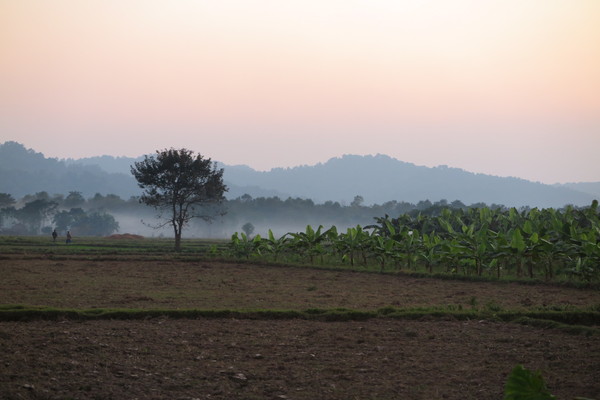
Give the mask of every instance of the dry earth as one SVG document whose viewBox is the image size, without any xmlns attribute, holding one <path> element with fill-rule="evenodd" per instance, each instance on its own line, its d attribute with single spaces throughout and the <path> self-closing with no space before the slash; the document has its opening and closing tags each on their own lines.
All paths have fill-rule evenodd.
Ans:
<svg viewBox="0 0 600 400">
<path fill-rule="evenodd" d="M 405 308 L 458 305 L 468 308 L 492 305 L 506 309 L 529 309 L 533 307 L 585 307 L 600 304 L 600 292 L 596 290 L 584 290 L 544 285 L 469 282 L 343 271 L 318 270 L 309 268 L 262 266 L 245 264 L 236 264 L 133 260 L 117 261 L 27 259 L 0 260 L 0 304 L 21 304 L 76 308 L 111 307 L 141 308 L 256 309 L 285 309 L 304 310 L 310 308 L 332 308 L 341 307 L 360 310 L 373 310 L 390 305 Z"/>
<path fill-rule="evenodd" d="M 562 331 L 487 321 L 422 320 L 418 321 L 379 319 L 357 322 L 328 322 L 297 320 L 270 321 L 223 319 L 176 320 L 159 318 L 138 321 L 56 321 L 0 322 L 0 399 L 17 399 L 501 399 L 507 375 L 517 363 L 541 371 L 552 393 L 562 400 L 581 396 L 600 399 L 600 337 L 567 334 Z M 234 309 L 295 309 L 343 307 L 368 311 L 390 305 L 401 307 L 460 305 L 465 308 L 493 306 L 505 309 L 522 309 L 542 306 L 583 307 L 600 304 L 600 292 L 539 285 L 497 284 L 417 279 L 400 276 L 247 265 L 148 261 L 30 260 L 0 259 L 0 304 L 24 304 L 79 308 L 104 307 Z"/>
</svg>

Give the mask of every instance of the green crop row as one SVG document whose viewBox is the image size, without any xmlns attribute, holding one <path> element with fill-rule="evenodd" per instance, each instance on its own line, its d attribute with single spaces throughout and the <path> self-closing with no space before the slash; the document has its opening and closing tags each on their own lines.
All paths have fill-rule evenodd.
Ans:
<svg viewBox="0 0 600 400">
<path fill-rule="evenodd" d="M 314 261 L 368 266 L 376 265 L 382 272 L 386 269 L 425 270 L 431 273 L 444 273 L 480 276 L 485 275 L 500 277 L 506 275 L 531 278 L 542 277 L 546 280 L 555 280 L 557 275 L 590 283 L 600 281 L 600 220 L 597 200 L 589 207 L 578 209 L 569 206 L 563 210 L 548 209 L 508 210 L 486 208 L 476 209 L 445 209 L 437 216 L 418 215 L 414 217 L 406 214 L 393 219 L 388 216 L 377 218 L 375 224 L 363 227 L 357 226 L 340 233 L 335 226 L 328 229 L 307 226 L 304 232 L 288 233 L 277 239 L 269 229 L 267 237 L 256 236 L 252 238 L 236 232 L 229 243 L 229 255 L 240 258 L 264 258 L 276 262 L 280 260 L 314 263 Z"/>
</svg>

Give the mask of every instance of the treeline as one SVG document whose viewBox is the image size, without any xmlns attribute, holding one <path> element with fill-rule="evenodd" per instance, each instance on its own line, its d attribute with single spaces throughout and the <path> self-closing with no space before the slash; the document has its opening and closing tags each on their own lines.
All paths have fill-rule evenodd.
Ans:
<svg viewBox="0 0 600 400">
<path fill-rule="evenodd" d="M 309 199 L 296 198 L 262 197 L 254 198 L 247 194 L 232 200 L 224 200 L 223 207 L 225 213 L 210 224 L 194 220 L 186 230 L 187 237 L 228 238 L 233 232 L 241 230 L 243 226 L 255 233 L 265 233 L 270 229 L 277 234 L 283 234 L 304 229 L 306 225 L 334 225 L 341 227 L 372 224 L 375 218 L 385 215 L 438 215 L 444 208 L 459 209 L 480 208 L 486 206 L 483 202 L 467 206 L 458 200 L 451 202 L 444 200 L 432 202 L 426 199 L 415 204 L 406 202 L 390 201 L 380 205 L 365 206 L 362 197 L 357 195 L 347 204 L 330 201 L 318 204 Z M 80 236 L 103 236 L 120 231 L 155 236 L 171 233 L 166 231 L 155 231 L 151 227 L 157 213 L 151 208 L 139 203 L 139 197 L 124 199 L 114 194 L 103 195 L 99 193 L 87 199 L 80 192 L 72 191 L 67 194 L 51 194 L 43 191 L 16 199 L 10 194 L 0 192 L 0 234 L 25 235 L 47 234 L 56 228 L 61 234 L 70 229 Z M 505 208 L 493 204 L 490 208 Z"/>
<path fill-rule="evenodd" d="M 137 207 L 137 200 L 124 201 L 117 196 L 113 195 L 103 196 L 99 194 L 92 198 L 86 200 L 79 192 L 71 192 L 66 196 L 56 194 L 51 196 L 46 192 L 39 192 L 33 195 L 27 195 L 17 201 L 9 194 L 0 192 L 0 234 L 9 235 L 27 235 L 50 234 L 55 228 L 59 234 L 64 234 L 68 230 L 75 230 L 79 236 L 104 236 L 109 235 L 119 230 L 119 224 L 113 216 L 106 210 L 130 206 Z"/>
</svg>

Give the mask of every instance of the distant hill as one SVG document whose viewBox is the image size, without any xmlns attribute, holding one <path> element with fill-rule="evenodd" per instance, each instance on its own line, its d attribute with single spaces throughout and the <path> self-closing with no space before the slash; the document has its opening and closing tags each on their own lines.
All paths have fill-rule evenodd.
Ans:
<svg viewBox="0 0 600 400">
<path fill-rule="evenodd" d="M 125 175 L 133 179 L 131 175 L 130 168 L 134 163 L 143 160 L 144 155 L 136 158 L 122 157 L 115 157 L 104 155 L 104 156 L 84 158 L 80 159 L 67 159 L 63 161 L 68 165 L 75 166 L 83 165 L 86 166 L 97 166 L 105 171 Z M 249 194 L 254 197 L 272 197 L 277 196 L 283 198 L 289 197 L 291 195 L 279 191 L 266 189 L 244 183 L 243 181 L 238 184 L 227 181 L 227 177 L 223 177 L 228 187 L 227 198 L 233 199 L 241 196 L 245 194 Z M 218 168 L 224 168 L 227 172 L 230 167 L 217 162 Z M 135 193 L 139 196 L 140 192 L 134 180 Z"/>
<path fill-rule="evenodd" d="M 104 156 L 78 159 L 64 159 L 48 158 L 32 149 L 28 149 L 18 142 L 11 141 L 0 144 L 0 193 L 8 193 L 17 198 L 43 191 L 53 194 L 61 194 L 66 195 L 71 191 L 81 192 L 85 198 L 93 197 L 97 193 L 104 194 L 115 194 L 124 199 L 142 194 L 130 171 L 130 167 L 134 162 L 142 160 L 143 156 L 136 158 Z M 286 199 L 289 195 L 275 190 L 259 188 L 244 184 L 240 185 L 227 182 L 229 189 L 227 198 L 237 198 L 247 193 L 255 197 L 269 197 L 278 196 Z"/>
<path fill-rule="evenodd" d="M 558 184 L 554 186 L 564 187 L 594 196 L 596 199 L 600 199 L 600 182 L 581 182 L 577 183 Z"/>
<path fill-rule="evenodd" d="M 67 194 L 71 191 L 79 191 L 86 197 L 91 197 L 97 193 L 104 194 L 116 194 L 125 199 L 139 194 L 139 190 L 133 177 L 118 173 L 108 173 L 97 165 L 70 164 L 53 158 L 45 158 L 42 153 L 38 153 L 31 149 L 26 149 L 23 145 L 16 142 L 6 142 L 0 145 L 0 192 L 12 194 L 16 199 L 25 195 L 44 191 L 50 194 Z"/>
<path fill-rule="evenodd" d="M 569 204 L 580 206 L 589 205 L 594 198 L 600 198 L 600 182 L 557 185 L 547 185 L 511 177 L 500 177 L 475 173 L 443 166 L 430 168 L 400 161 L 385 155 L 367 156 L 345 155 L 313 166 L 302 166 L 291 168 L 276 168 L 265 172 L 257 171 L 247 166 L 229 166 L 218 163 L 225 170 L 224 179 L 229 188 L 227 198 L 236 198 L 246 193 L 254 197 L 294 197 L 309 198 L 318 203 L 333 201 L 348 204 L 358 195 L 362 196 L 366 205 L 383 203 L 394 200 L 416 203 L 422 200 L 438 201 L 444 199 L 450 201 L 459 200 L 468 205 L 476 203 L 499 204 L 508 206 L 559 207 Z M 70 191 L 79 191 L 89 198 L 96 193 L 107 194 L 116 194 L 124 198 L 140 194 L 140 190 L 130 173 L 130 165 L 143 158 L 112 157 L 108 156 L 61 160 L 48 158 L 15 142 L 0 143 L 0 192 L 10 193 L 16 198 L 42 191 L 52 194 L 66 194 Z"/>
<path fill-rule="evenodd" d="M 311 198 L 316 202 L 322 202 L 330 200 L 350 203 L 356 194 L 362 196 L 366 204 L 380 204 L 391 200 L 404 201 L 415 203 L 423 200 L 438 201 L 444 199 L 450 201 L 459 200 L 468 205 L 473 203 L 500 204 L 508 206 L 562 207 L 567 204 L 580 205 L 589 205 L 594 198 L 592 194 L 586 193 L 563 186 L 558 187 L 511 177 L 501 177 L 472 173 L 460 169 L 443 166 L 430 168 L 400 161 L 385 155 L 368 156 L 347 155 L 312 166 L 304 166 L 284 169 L 278 168 L 265 172 L 259 172 L 245 166 L 226 167 L 226 178 L 233 183 L 249 182 L 260 187 L 286 192 L 295 196 Z"/>
<path fill-rule="evenodd" d="M 116 157 L 105 155 L 101 156 L 76 159 L 71 158 L 62 160 L 68 166 L 74 165 L 79 166 L 83 165 L 88 166 L 96 166 L 109 173 L 118 173 L 128 175 L 130 175 L 130 167 L 134 162 L 143 160 L 143 156 L 135 158 L 125 157 Z"/>
</svg>

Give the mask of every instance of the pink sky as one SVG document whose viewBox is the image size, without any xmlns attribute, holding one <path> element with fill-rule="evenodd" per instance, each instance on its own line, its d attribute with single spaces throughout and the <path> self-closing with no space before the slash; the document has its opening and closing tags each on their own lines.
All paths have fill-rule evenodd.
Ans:
<svg viewBox="0 0 600 400">
<path fill-rule="evenodd" d="M 446 165 L 488 174 L 517 177 L 548 183 L 600 180 L 600 0 L 407 0 L 371 1 L 362 0 L 284 1 L 273 0 L 205 1 L 181 0 L 4 0 L 0 2 L 0 142 L 15 140 L 50 157 L 137 156 L 170 147 L 185 147 L 227 164 L 245 164 L 258 169 L 313 164 L 344 154 L 384 154 L 420 165 Z"/>
</svg>

